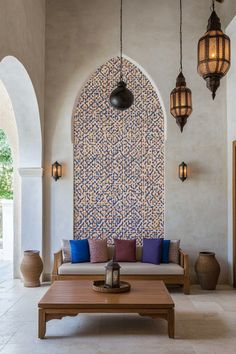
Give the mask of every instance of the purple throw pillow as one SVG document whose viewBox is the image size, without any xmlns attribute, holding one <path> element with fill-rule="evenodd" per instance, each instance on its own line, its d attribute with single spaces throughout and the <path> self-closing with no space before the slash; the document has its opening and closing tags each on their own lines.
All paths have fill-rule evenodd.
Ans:
<svg viewBox="0 0 236 354">
<path fill-rule="evenodd" d="M 161 263 L 162 251 L 162 240 L 161 238 L 157 238 L 151 239 L 143 238 L 142 260 L 142 262 L 146 263 L 159 264 Z"/>
<path fill-rule="evenodd" d="M 106 240 L 89 239 L 88 242 L 89 242 L 90 256 L 90 262 L 92 263 L 107 262 L 108 260 L 108 255 L 107 240 L 105 239 Z"/>
<path fill-rule="evenodd" d="M 136 262 L 136 239 L 132 240 L 126 240 L 116 239 L 114 240 L 115 252 L 115 260 L 118 262 Z"/>
</svg>

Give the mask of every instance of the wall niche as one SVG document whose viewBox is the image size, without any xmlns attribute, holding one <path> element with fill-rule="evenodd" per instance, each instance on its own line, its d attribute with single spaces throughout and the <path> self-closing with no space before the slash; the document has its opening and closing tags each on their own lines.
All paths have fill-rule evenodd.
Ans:
<svg viewBox="0 0 236 354">
<path fill-rule="evenodd" d="M 139 68 L 128 60 L 124 59 L 123 68 L 128 87 L 134 92 L 135 101 L 132 107 L 125 111 L 117 111 L 109 105 L 109 96 L 119 78 L 119 58 L 115 57 L 108 61 L 97 69 L 84 86 L 78 99 L 73 121 L 74 139 L 74 239 L 91 237 L 100 239 L 106 237 L 111 245 L 114 238 L 137 239 L 137 244 L 141 245 L 143 237 L 157 237 L 164 236 L 164 115 L 157 92 L 151 82 Z"/>
</svg>

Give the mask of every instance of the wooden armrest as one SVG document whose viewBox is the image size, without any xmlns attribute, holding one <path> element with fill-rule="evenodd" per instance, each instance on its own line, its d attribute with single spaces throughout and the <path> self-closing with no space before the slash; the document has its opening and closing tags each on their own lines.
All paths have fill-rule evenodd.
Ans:
<svg viewBox="0 0 236 354">
<path fill-rule="evenodd" d="M 180 265 L 184 268 L 184 272 L 188 277 L 189 273 L 189 257 L 187 253 L 186 253 L 181 249 L 179 249 L 180 257 Z"/>
<path fill-rule="evenodd" d="M 187 254 L 180 249 L 179 248 L 180 260 L 180 264 L 184 269 L 184 279 L 183 290 L 186 295 L 190 294 L 190 284 L 189 267 L 189 258 L 188 254 Z"/>
<path fill-rule="evenodd" d="M 56 279 L 55 278 L 58 274 L 58 270 L 59 266 L 63 263 L 62 252 L 62 250 L 61 249 L 55 253 L 54 254 L 54 258 L 52 274 L 52 279 Z"/>
</svg>

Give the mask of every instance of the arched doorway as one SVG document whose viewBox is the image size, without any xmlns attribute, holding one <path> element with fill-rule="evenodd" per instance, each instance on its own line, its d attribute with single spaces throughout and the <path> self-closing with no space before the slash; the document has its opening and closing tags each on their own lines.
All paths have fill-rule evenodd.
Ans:
<svg viewBox="0 0 236 354">
<path fill-rule="evenodd" d="M 13 196 L 13 155 L 12 150 L 9 144 L 8 138 L 5 132 L 0 127 L 0 281 L 7 279 L 12 278 L 13 270 Z M 6 102 L 4 102 L 0 86 L 0 120 L 4 113 L 8 113 L 6 109 Z"/>
<path fill-rule="evenodd" d="M 37 100 L 31 80 L 26 70 L 19 60 L 11 56 L 7 56 L 1 61 L 0 66 L 1 94 L 5 96 L 5 100 L 8 101 L 8 115 L 11 119 L 7 119 L 7 114 L 1 115 L 0 126 L 8 136 L 10 144 L 14 145 L 14 162 L 15 166 L 14 181 L 14 277 L 20 277 L 19 266 L 22 253 L 24 249 L 38 249 L 42 253 L 42 138 L 39 112 Z"/>
<path fill-rule="evenodd" d="M 112 58 L 96 70 L 85 85 L 77 101 L 73 120 L 74 124 L 74 228 L 74 238 L 94 237 L 99 238 L 107 237 L 109 242 L 113 243 L 113 238 L 137 239 L 138 244 L 142 243 L 142 237 L 157 237 L 164 236 L 164 146 L 165 134 L 164 113 L 157 91 L 151 82 L 141 69 L 129 60 L 125 58 L 123 64 L 124 76 L 127 80 L 129 88 L 134 92 L 135 103 L 129 110 L 121 112 L 112 108 L 109 103 L 109 96 L 119 78 L 119 58 Z"/>
</svg>

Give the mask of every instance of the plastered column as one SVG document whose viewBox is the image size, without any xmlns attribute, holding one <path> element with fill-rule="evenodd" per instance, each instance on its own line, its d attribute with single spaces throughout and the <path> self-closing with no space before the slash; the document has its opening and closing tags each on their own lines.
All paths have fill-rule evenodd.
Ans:
<svg viewBox="0 0 236 354">
<path fill-rule="evenodd" d="M 42 255 L 42 187 L 42 176 L 43 172 L 42 168 L 20 168 L 19 173 L 21 177 L 21 254 L 25 250 L 34 249 L 39 250 Z"/>
</svg>

